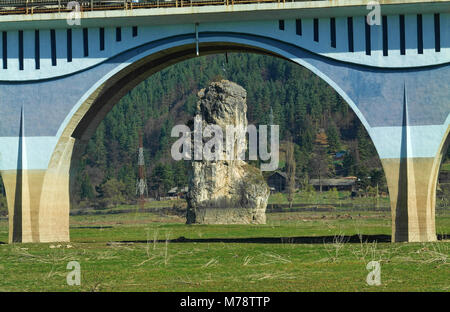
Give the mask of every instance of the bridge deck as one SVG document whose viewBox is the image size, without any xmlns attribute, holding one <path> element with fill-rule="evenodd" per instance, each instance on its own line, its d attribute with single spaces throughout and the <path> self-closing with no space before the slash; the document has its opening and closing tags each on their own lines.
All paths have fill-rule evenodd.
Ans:
<svg viewBox="0 0 450 312">
<path fill-rule="evenodd" d="M 116 10 L 130 10 L 154 8 L 170 8 L 208 6 L 217 6 L 215 5 L 225 6 L 256 3 L 286 3 L 287 0 L 197 0 L 141 0 L 137 1 L 129 0 L 117 0 L 115 1 L 83 1 L 79 2 L 81 12 Z M 45 0 L 33 0 L 29 1 L 23 0 L 13 0 L 11 1 L 4 1 L 0 3 L 0 15 L 25 14 L 53 13 L 68 12 L 73 10 L 68 8 L 68 3 L 73 0 L 55 0 L 51 1 Z M 287 2 L 303 2 L 322 1 L 324 0 L 288 0 Z"/>
<path fill-rule="evenodd" d="M 122 25 L 143 24 L 159 25 L 164 24 L 176 24 L 196 22 L 209 22 L 272 19 L 276 18 L 285 19 L 351 16 L 362 16 L 367 14 L 367 0 L 283 0 L 147 0 L 134 3 L 130 0 L 102 1 L 80 1 L 81 7 L 81 15 L 85 27 L 95 26 L 100 20 L 103 26 L 116 25 L 118 18 Z M 67 4 L 69 0 L 50 1 L 42 0 L 12 0 L 3 2 L 0 6 L 0 30 L 31 29 L 37 27 L 36 22 L 45 22 L 48 27 L 65 27 L 68 15 Z M 450 12 L 450 0 L 380 0 L 383 15 L 441 13 Z"/>
</svg>

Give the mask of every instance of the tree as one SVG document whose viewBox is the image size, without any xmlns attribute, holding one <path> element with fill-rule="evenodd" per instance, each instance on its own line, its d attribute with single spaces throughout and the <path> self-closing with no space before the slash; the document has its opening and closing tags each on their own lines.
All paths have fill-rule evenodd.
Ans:
<svg viewBox="0 0 450 312">
<path fill-rule="evenodd" d="M 183 161 L 176 161 L 173 166 L 173 175 L 174 183 L 176 186 L 181 188 L 187 186 L 188 182 L 187 175 L 188 177 L 187 170 L 187 163 L 189 162 Z"/>
<path fill-rule="evenodd" d="M 103 183 L 100 187 L 100 193 L 102 194 L 102 198 L 100 199 L 100 203 L 101 207 L 105 208 L 125 203 L 125 191 L 126 193 L 125 185 L 121 182 L 114 178 L 112 178 Z"/>
<path fill-rule="evenodd" d="M 136 170 L 133 170 L 137 167 L 137 163 L 133 168 L 130 163 L 120 168 L 119 169 L 117 173 L 117 179 L 123 183 L 125 187 L 125 191 L 124 195 L 129 199 L 134 199 L 136 196 L 136 181 L 138 177 Z"/>
<path fill-rule="evenodd" d="M 450 147 L 447 147 L 447 152 L 445 154 L 444 158 L 444 162 L 448 160 L 450 160 Z"/>
<path fill-rule="evenodd" d="M 372 145 L 369 137 L 363 125 L 361 124 L 360 124 L 357 131 L 358 148 L 359 156 L 359 160 L 357 161 L 364 161 L 370 158 L 373 154 Z"/>
<path fill-rule="evenodd" d="M 0 214 L 7 214 L 8 212 L 7 201 L 6 199 L 4 186 L 2 180 L 0 176 Z"/>
<path fill-rule="evenodd" d="M 382 186 L 384 183 L 384 174 L 382 169 L 374 169 L 370 171 L 371 183 L 372 186 Z"/>
<path fill-rule="evenodd" d="M 337 131 L 336 125 L 332 122 L 327 129 L 327 130 L 326 134 L 328 139 L 329 151 L 333 153 L 335 153 L 339 151 L 341 147 L 341 144 L 338 129 Z"/>
<path fill-rule="evenodd" d="M 160 163 L 153 168 L 153 173 L 151 177 L 152 189 L 156 192 L 156 196 L 159 197 L 167 192 L 174 185 L 173 178 L 173 172 L 171 166 L 168 164 L 164 164 Z"/>
<path fill-rule="evenodd" d="M 107 151 L 105 145 L 105 137 L 104 133 L 105 129 L 105 125 L 101 123 L 99 127 L 98 127 L 94 136 L 89 142 L 87 149 L 87 153 L 90 157 L 89 158 L 89 164 L 94 166 L 98 166 L 102 168 L 106 167 L 107 163 L 106 159 Z"/>
<path fill-rule="evenodd" d="M 294 144 L 293 144 L 291 139 L 287 142 L 286 149 L 286 160 L 287 190 L 287 197 L 289 204 L 289 208 L 292 208 L 292 204 L 295 193 L 295 179 L 296 163 L 294 153 Z"/>
<path fill-rule="evenodd" d="M 296 163 L 296 174 L 298 181 L 302 180 L 307 173 L 308 166 L 310 159 L 310 153 L 304 150 L 298 145 L 294 143 L 294 152 Z"/>
<path fill-rule="evenodd" d="M 86 171 L 81 172 L 80 181 L 80 199 L 82 200 L 86 199 L 90 200 L 94 198 L 94 194 L 93 187 L 91 183 L 90 178 Z"/>
<path fill-rule="evenodd" d="M 314 156 L 311 158 L 310 167 L 313 175 L 319 179 L 320 191 L 322 193 L 322 179 L 326 177 L 330 174 L 331 157 L 328 153 L 328 144 L 327 137 L 324 130 L 322 129 L 317 133 L 313 152 Z"/>
<path fill-rule="evenodd" d="M 348 152 L 344 155 L 343 164 L 343 174 L 346 176 L 354 175 L 355 173 L 355 169 L 356 163 L 354 158 L 352 152 Z"/>
<path fill-rule="evenodd" d="M 358 167 L 357 175 L 358 181 L 358 187 L 364 191 L 367 197 L 367 195 L 368 186 L 370 186 L 370 180 L 369 171 L 367 168 L 367 167 L 361 165 L 361 166 Z"/>
</svg>

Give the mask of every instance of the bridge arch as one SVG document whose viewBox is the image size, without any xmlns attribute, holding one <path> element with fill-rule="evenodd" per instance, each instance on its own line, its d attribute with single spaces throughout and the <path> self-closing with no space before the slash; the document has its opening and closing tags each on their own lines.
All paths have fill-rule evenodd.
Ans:
<svg viewBox="0 0 450 312">
<path fill-rule="evenodd" d="M 42 193 L 46 197 L 41 197 L 39 218 L 43 227 L 40 231 L 42 240 L 52 240 L 54 236 L 53 232 L 58 232 L 60 227 L 56 225 L 45 230 L 45 220 L 52 219 L 56 211 L 67 211 L 64 222 L 65 228 L 69 228 L 68 212 L 70 208 L 70 184 L 74 182 L 74 175 L 75 167 L 85 150 L 87 144 L 100 123 L 121 98 L 141 82 L 153 74 L 171 65 L 181 61 L 196 57 L 196 43 L 186 42 L 185 35 L 178 38 L 171 38 L 170 43 L 163 41 L 148 49 L 142 47 L 128 51 L 130 58 L 123 57 L 116 64 L 113 69 L 99 79 L 82 97 L 61 126 L 58 132 L 59 139 L 52 154 L 42 188 Z M 217 34 L 208 38 L 208 42 L 203 42 L 199 45 L 200 55 L 216 54 L 226 52 L 246 52 L 263 54 L 284 59 L 306 68 L 321 78 L 335 90 L 351 107 L 370 135 L 370 126 L 363 114 L 349 96 L 339 85 L 323 72 L 305 59 L 297 56 L 290 51 L 290 47 L 275 40 L 265 38 L 228 34 Z M 64 233 L 62 237 L 68 237 L 68 233 Z"/>
<path fill-rule="evenodd" d="M 437 171 L 439 167 L 436 157 L 443 148 L 441 139 L 448 130 L 449 118 L 442 120 L 448 108 L 448 91 L 439 88 L 450 76 L 450 64 L 440 65 L 430 70 L 426 68 L 408 69 L 385 69 L 347 63 L 318 55 L 291 44 L 266 37 L 240 33 L 218 32 L 204 32 L 199 34 L 199 50 L 201 55 L 238 51 L 260 53 L 288 60 L 308 69 L 330 85 L 350 106 L 366 129 L 374 144 L 386 175 L 391 200 L 392 220 L 392 240 L 397 241 L 429 241 L 436 240 L 434 217 Z M 58 241 L 69 241 L 69 180 L 71 167 L 82 154 L 85 146 L 99 124 L 110 110 L 124 95 L 149 76 L 173 64 L 196 56 L 196 46 L 195 33 L 188 33 L 150 42 L 122 53 L 97 65 L 62 78 L 63 83 L 79 83 L 80 94 L 57 130 L 55 145 L 46 170 L 38 175 L 41 187 L 35 199 L 30 200 L 31 204 L 37 206 L 39 220 L 31 237 L 31 241 Z M 436 113 L 419 104 L 422 100 L 436 106 Z M 426 170 L 413 170 L 414 166 L 420 166 Z M 89 75 L 90 82 L 83 81 Z M 422 92 L 428 87 L 429 93 Z"/>
<path fill-rule="evenodd" d="M 63 123 L 58 131 L 59 140 L 57 146 L 66 142 L 69 137 L 73 137 L 76 141 L 72 158 L 76 159 L 83 152 L 84 146 L 94 133 L 97 127 L 106 115 L 119 100 L 141 82 L 153 74 L 171 65 L 197 56 L 195 43 L 186 43 L 186 36 L 178 36 L 178 38 L 170 38 L 171 44 L 167 44 L 164 39 L 158 42 L 154 48 L 145 50 L 139 47 L 125 53 L 134 55 L 129 59 L 119 64 L 104 76 L 86 92 Z M 304 67 L 314 73 L 332 87 L 346 102 L 356 114 L 370 135 L 370 126 L 364 115 L 346 92 L 330 77 L 305 59 L 293 54 L 289 49 L 294 49 L 294 47 L 272 39 L 249 35 L 235 34 L 219 34 L 215 33 L 208 36 L 206 40 L 199 43 L 199 55 L 206 55 L 229 52 L 242 52 L 263 54 L 283 59 Z M 54 162 L 58 161 L 53 153 L 49 167 L 54 166 Z"/>
</svg>

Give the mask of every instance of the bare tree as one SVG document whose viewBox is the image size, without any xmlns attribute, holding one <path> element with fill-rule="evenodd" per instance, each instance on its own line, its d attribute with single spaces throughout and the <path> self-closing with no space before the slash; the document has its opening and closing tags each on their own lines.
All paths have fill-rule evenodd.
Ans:
<svg viewBox="0 0 450 312">
<path fill-rule="evenodd" d="M 292 208 L 292 204 L 295 192 L 295 178 L 296 164 L 294 152 L 294 145 L 291 140 L 289 140 L 286 146 L 286 164 L 287 186 L 287 197 L 289 204 L 289 208 Z"/>
<path fill-rule="evenodd" d="M 313 156 L 311 160 L 310 165 L 311 170 L 315 176 L 319 179 L 320 191 L 322 193 L 322 180 L 327 177 L 330 173 L 330 165 L 331 161 L 328 152 L 328 146 L 327 137 L 323 129 L 321 129 L 316 136 L 313 154 Z"/>
</svg>

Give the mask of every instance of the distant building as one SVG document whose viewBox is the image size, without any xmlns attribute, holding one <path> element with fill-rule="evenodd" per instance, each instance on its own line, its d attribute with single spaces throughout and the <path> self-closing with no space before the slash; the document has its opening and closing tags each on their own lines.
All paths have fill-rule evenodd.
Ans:
<svg viewBox="0 0 450 312">
<path fill-rule="evenodd" d="M 188 193 L 188 189 L 189 190 L 187 186 L 184 187 L 179 190 L 179 194 L 178 192 L 180 198 L 185 198 L 187 193 Z"/>
<path fill-rule="evenodd" d="M 178 188 L 176 187 L 174 187 L 167 192 L 167 196 L 172 197 L 177 197 L 178 195 Z"/>
<path fill-rule="evenodd" d="M 183 198 L 185 197 L 187 192 L 188 192 L 188 187 L 186 186 L 182 188 L 175 187 L 171 188 L 167 193 L 167 196 L 173 198 Z"/>
<path fill-rule="evenodd" d="M 286 187 L 287 177 L 286 173 L 277 171 L 271 175 L 267 178 L 267 182 L 269 187 L 270 187 L 271 191 L 277 192 L 281 192 L 285 191 Z"/>
<path fill-rule="evenodd" d="M 335 188 L 339 191 L 349 191 L 351 192 L 356 190 L 356 177 L 346 177 L 344 178 L 322 179 L 312 179 L 310 180 L 310 184 L 316 189 L 314 190 L 320 191 L 320 187 L 322 184 L 322 191 L 327 191 L 332 189 Z"/>
</svg>

